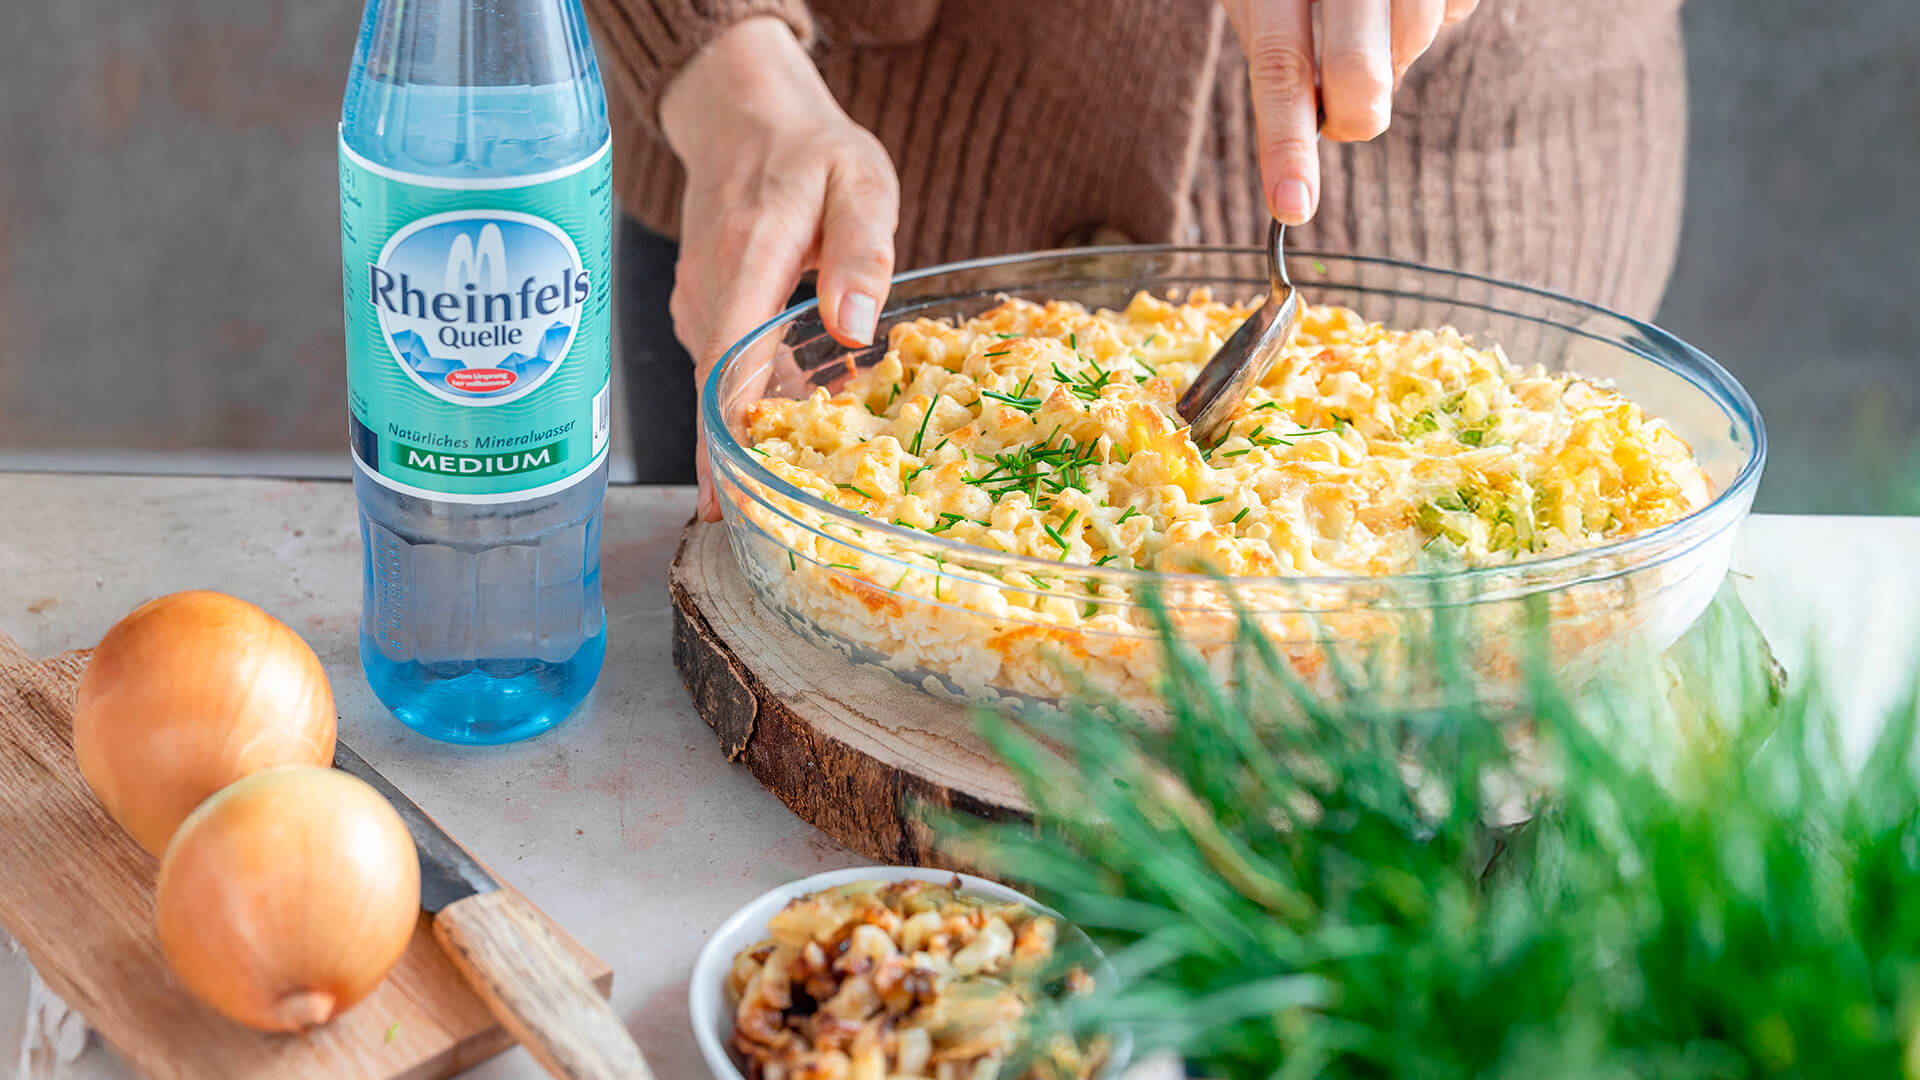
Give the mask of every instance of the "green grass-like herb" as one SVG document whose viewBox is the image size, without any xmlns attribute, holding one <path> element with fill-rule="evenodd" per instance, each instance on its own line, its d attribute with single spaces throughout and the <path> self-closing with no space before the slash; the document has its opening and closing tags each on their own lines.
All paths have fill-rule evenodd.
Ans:
<svg viewBox="0 0 1920 1080">
<path fill-rule="evenodd" d="M 939 395 L 937 391 L 930 400 L 909 451 L 912 455 L 919 456 L 921 452 L 922 441 L 933 410 L 939 399 Z"/>
<path fill-rule="evenodd" d="M 1332 697 L 1310 695 L 1263 642 L 1243 628 L 1231 690 L 1199 654 L 1166 638 L 1165 722 L 1150 724 L 1077 703 L 1065 715 L 983 716 L 980 728 L 1037 808 L 1035 824 L 953 825 L 965 858 L 1025 884 L 1103 944 L 1120 974 L 1054 1020 L 1084 1029 L 1131 1028 L 1142 1049 L 1173 1048 L 1211 1080 L 1290 1078 L 1858 1079 L 1920 1075 L 1920 785 L 1913 766 L 1920 712 L 1911 701 L 1891 713 L 1861 765 L 1844 758 L 1825 695 L 1813 686 L 1781 691 L 1757 635 L 1729 593 L 1665 658 L 1619 658 L 1587 692 L 1559 684 L 1535 664 L 1522 725 L 1458 692 L 1420 714 L 1395 711 L 1345 677 Z M 1453 690 L 1473 684 L 1473 661 L 1445 627 L 1417 646 Z M 1515 773 L 1544 780 L 1524 826 L 1500 826 L 1487 812 Z"/>
</svg>

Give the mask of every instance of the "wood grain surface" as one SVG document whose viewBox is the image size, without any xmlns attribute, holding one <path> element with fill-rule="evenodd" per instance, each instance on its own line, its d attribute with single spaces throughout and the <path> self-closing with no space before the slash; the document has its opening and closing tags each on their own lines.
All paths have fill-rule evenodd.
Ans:
<svg viewBox="0 0 1920 1080">
<path fill-rule="evenodd" d="M 626 1027 L 541 917 L 522 898 L 503 890 L 470 896 L 446 907 L 433 917 L 434 937 L 496 1016 L 550 1074 L 560 1080 L 655 1080 Z"/>
<path fill-rule="evenodd" d="M 331 1023 L 305 1036 L 264 1034 L 232 1023 L 199 1003 L 172 977 L 163 960 L 153 927 L 153 892 L 158 863 L 111 820 L 86 788 L 74 760 L 71 737 L 73 699 L 86 654 L 73 652 L 39 662 L 0 633 L 0 924 L 19 941 L 50 989 L 75 1008 L 136 1073 L 162 1080 L 244 1078 L 426 1080 L 450 1075 L 505 1050 L 513 1041 L 436 943 L 424 916 L 400 962 L 374 993 Z M 605 994 L 612 972 L 541 915 L 541 919 Z"/>
<path fill-rule="evenodd" d="M 875 669 L 836 659 L 804 640 L 760 605 L 737 568 L 723 525 L 695 521 L 684 532 L 668 578 L 674 610 L 674 660 L 701 715 L 714 730 L 728 759 L 741 762 L 794 812 L 851 849 L 881 863 L 972 869 L 933 848 L 931 832 L 913 810 L 919 804 L 949 808 L 988 818 L 1022 818 L 1029 808 L 1015 781 L 977 736 L 965 706 L 936 700 Z"/>
</svg>

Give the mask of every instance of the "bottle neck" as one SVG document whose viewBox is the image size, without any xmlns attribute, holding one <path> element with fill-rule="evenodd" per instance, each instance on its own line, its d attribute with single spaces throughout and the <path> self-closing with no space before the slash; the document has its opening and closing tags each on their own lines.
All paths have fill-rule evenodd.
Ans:
<svg viewBox="0 0 1920 1080">
<path fill-rule="evenodd" d="M 355 71 L 388 84 L 475 87 L 543 86 L 585 81 L 599 88 L 599 75 L 581 0 L 368 0 L 356 50 Z"/>
<path fill-rule="evenodd" d="M 609 139 L 604 95 L 580 0 L 369 0 L 342 106 L 342 138 L 353 151 L 369 161 L 402 172 L 443 177 L 482 179 L 538 174 L 573 165 L 601 150 Z"/>
</svg>

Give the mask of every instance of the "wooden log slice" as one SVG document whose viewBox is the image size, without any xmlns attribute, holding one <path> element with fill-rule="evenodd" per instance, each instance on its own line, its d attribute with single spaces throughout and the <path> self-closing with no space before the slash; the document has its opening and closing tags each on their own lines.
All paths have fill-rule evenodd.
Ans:
<svg viewBox="0 0 1920 1080">
<path fill-rule="evenodd" d="M 728 759 L 741 762 L 797 815 L 860 854 L 884 863 L 978 869 L 934 848 L 932 832 L 914 811 L 917 805 L 932 805 L 991 819 L 1025 819 L 1031 810 L 1013 778 L 977 735 L 968 707 L 933 698 L 877 667 L 854 663 L 811 643 L 760 604 L 741 573 L 722 525 L 694 521 L 684 532 L 668 577 L 675 618 L 674 661 L 700 714 L 714 730 Z M 1711 689 L 1717 682 L 1679 677 L 1724 663 L 1726 654 L 1713 648 L 1715 623 L 1734 622 L 1762 659 L 1757 670 L 1775 696 L 1785 687 L 1785 675 L 1730 584 L 1726 584 L 1708 612 L 1666 654 L 1678 716 L 1694 715 L 1713 703 L 1690 700 L 1689 685 Z"/>
<path fill-rule="evenodd" d="M 714 730 L 728 759 L 742 763 L 795 813 L 851 849 L 881 863 L 971 869 L 934 849 L 932 831 L 915 811 L 916 806 L 942 807 L 989 819 L 1025 818 L 1029 808 L 1015 781 L 976 734 L 968 707 L 936 699 L 904 684 L 880 668 L 850 662 L 806 641 L 758 602 L 739 570 L 722 525 L 696 521 L 687 526 L 670 570 L 669 587 L 674 609 L 674 661 L 700 714 Z"/>
</svg>

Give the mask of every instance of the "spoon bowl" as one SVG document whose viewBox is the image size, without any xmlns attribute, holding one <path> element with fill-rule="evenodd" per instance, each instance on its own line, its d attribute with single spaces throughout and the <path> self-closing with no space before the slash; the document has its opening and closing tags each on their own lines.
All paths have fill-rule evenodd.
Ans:
<svg viewBox="0 0 1920 1080">
<path fill-rule="evenodd" d="M 1299 297 L 1287 274 L 1283 254 L 1284 226 L 1271 222 L 1266 250 L 1271 288 L 1263 304 L 1224 343 L 1194 379 L 1177 404 L 1179 415 L 1190 424 L 1192 441 L 1201 446 L 1210 445 L 1222 434 L 1250 390 L 1264 378 L 1293 332 L 1299 313 Z"/>
</svg>

